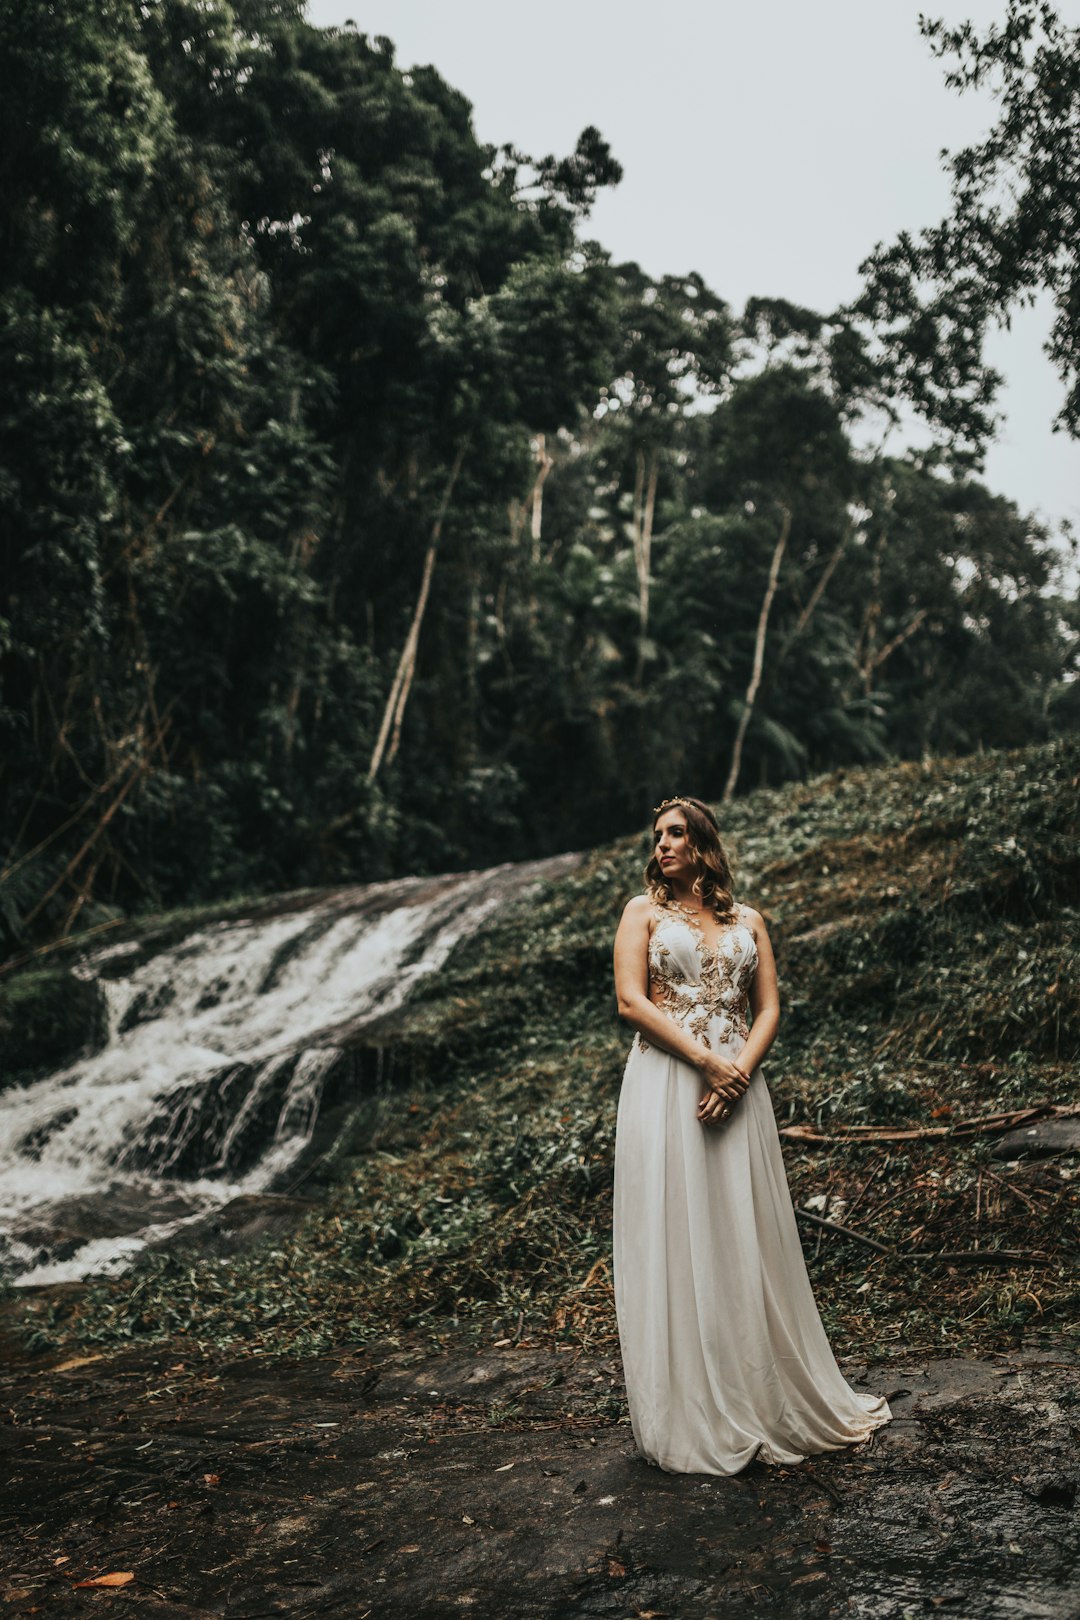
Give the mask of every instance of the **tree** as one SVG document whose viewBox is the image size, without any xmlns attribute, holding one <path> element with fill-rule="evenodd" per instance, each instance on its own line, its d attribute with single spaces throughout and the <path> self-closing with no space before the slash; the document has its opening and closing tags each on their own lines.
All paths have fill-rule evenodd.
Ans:
<svg viewBox="0 0 1080 1620">
<path fill-rule="evenodd" d="M 629 465 L 632 493 L 630 524 L 638 597 L 638 627 L 635 680 L 640 685 L 648 655 L 652 546 L 662 463 L 675 453 L 689 415 L 703 403 L 720 395 L 726 387 L 734 358 L 733 332 L 729 308 L 696 273 L 685 276 L 668 275 L 652 281 L 631 261 L 616 269 L 621 297 L 620 342 L 612 378 L 601 394 L 602 407 L 613 429 L 613 440 Z"/>
<path fill-rule="evenodd" d="M 870 323 L 880 343 L 882 372 L 895 395 L 912 401 L 930 424 L 937 425 L 966 464 L 975 464 L 997 421 L 991 409 L 1001 377 L 983 363 L 983 345 L 989 321 L 1008 325 L 1011 311 L 1048 291 L 1056 313 L 1047 347 L 1067 392 L 1055 425 L 1076 437 L 1080 428 L 1080 28 L 1066 26 L 1048 0 L 1007 0 L 1005 21 L 980 33 L 970 21 L 954 28 L 921 16 L 920 29 L 936 56 L 955 60 L 945 82 L 957 90 L 991 85 L 1000 104 L 997 120 L 984 142 L 948 157 L 953 211 L 942 223 L 877 247 L 860 268 L 866 284 L 851 313 Z"/>
<path fill-rule="evenodd" d="M 97 901 L 130 894 L 197 893 L 244 881 L 256 864 L 241 849 L 236 822 L 282 809 L 267 785 L 279 731 L 272 684 L 290 678 L 281 626 L 311 603 L 307 536 L 324 504 L 327 463 L 309 430 L 305 404 L 326 381 L 275 344 L 257 288 L 255 265 L 230 216 L 220 181 L 222 151 L 185 133 L 151 59 L 156 30 L 171 19 L 184 41 L 197 24 L 216 36 L 209 62 L 200 50 L 179 51 L 167 79 L 173 92 L 187 65 L 193 80 L 227 85 L 238 53 L 231 11 L 172 4 L 149 8 L 112 0 L 36 15 L 4 9 L 2 26 L 18 75 L 0 113 L 4 126 L 3 216 L 16 224 L 0 281 L 1 342 L 9 385 L 2 412 L 0 667 L 5 854 L 0 905 L 11 931 L 46 925 L 69 930 Z"/>
<path fill-rule="evenodd" d="M 1077 609 L 1059 599 L 1043 531 L 990 491 L 950 474 L 941 455 L 887 460 L 852 449 L 852 422 L 885 402 L 865 319 L 757 297 L 738 319 L 697 274 L 648 277 L 583 234 L 598 188 L 618 180 L 618 164 L 591 126 L 569 156 L 535 158 L 477 141 L 467 100 L 431 67 L 400 71 L 390 41 L 306 24 L 301 0 L 80 0 L 40 13 L 0 0 L 10 82 L 0 109 L 0 215 L 9 225 L 0 281 L 0 935 L 16 943 L 105 923 L 120 908 L 508 859 L 600 841 L 674 789 L 783 779 L 849 760 L 1016 742 L 1076 723 Z"/>
</svg>

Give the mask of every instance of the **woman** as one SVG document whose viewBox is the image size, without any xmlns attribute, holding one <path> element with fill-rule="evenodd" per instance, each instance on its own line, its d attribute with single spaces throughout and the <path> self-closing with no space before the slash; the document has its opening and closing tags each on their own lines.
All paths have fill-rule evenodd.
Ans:
<svg viewBox="0 0 1080 1620">
<path fill-rule="evenodd" d="M 637 1031 L 624 1071 L 616 1128 L 613 1243 L 614 1291 L 631 1422 L 638 1450 L 648 1461 L 674 1473 L 734 1474 L 755 1459 L 784 1465 L 864 1439 L 892 1416 L 885 1399 L 854 1392 L 843 1379 L 830 1348 L 811 1291 L 785 1174 L 771 1099 L 759 1067 L 777 1032 L 779 1008 L 774 955 L 760 914 L 733 901 L 731 872 L 713 812 L 698 798 L 664 799 L 654 818 L 654 848 L 645 872 L 647 893 L 628 901 L 615 939 L 615 978 L 620 1013 Z"/>
</svg>

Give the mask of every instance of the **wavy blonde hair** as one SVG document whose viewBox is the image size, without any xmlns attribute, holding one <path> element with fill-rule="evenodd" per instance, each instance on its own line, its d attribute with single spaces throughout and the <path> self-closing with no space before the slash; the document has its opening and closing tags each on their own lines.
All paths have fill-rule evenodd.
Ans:
<svg viewBox="0 0 1080 1620">
<path fill-rule="evenodd" d="M 653 833 L 660 815 L 678 807 L 684 812 L 690 848 L 697 861 L 697 868 L 691 889 L 705 905 L 713 909 L 719 922 L 728 923 L 735 919 L 732 865 L 721 841 L 719 824 L 712 810 L 705 802 L 693 797 L 679 797 L 671 801 L 665 801 L 653 817 Z M 650 897 L 659 904 L 673 904 L 673 890 L 656 856 L 654 842 L 653 851 L 644 873 L 646 889 Z"/>
</svg>

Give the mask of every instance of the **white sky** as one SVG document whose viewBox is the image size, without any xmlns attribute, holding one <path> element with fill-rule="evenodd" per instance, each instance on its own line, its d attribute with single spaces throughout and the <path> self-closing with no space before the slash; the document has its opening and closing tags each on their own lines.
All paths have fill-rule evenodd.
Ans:
<svg viewBox="0 0 1080 1620">
<path fill-rule="evenodd" d="M 551 0 L 528 6 L 504 0 L 308 0 L 309 21 L 321 26 L 353 20 L 360 31 L 393 39 L 399 67 L 430 63 L 471 101 L 477 136 L 539 156 L 570 153 L 585 125 L 596 124 L 625 170 L 621 185 L 603 192 L 583 232 L 598 239 L 617 260 L 634 259 L 651 275 L 697 270 L 737 313 L 750 295 L 775 295 L 826 312 L 856 294 L 859 264 L 876 243 L 939 221 L 948 210 L 948 184 L 939 156 L 979 139 L 994 118 L 991 96 L 947 89 L 944 71 L 917 30 L 920 5 L 903 0 L 689 0 L 672 9 L 638 0 Z M 1065 392 L 1043 350 L 1053 311 L 1047 299 L 1014 315 L 1011 330 L 993 334 L 986 356 L 1006 378 L 998 403 L 1007 416 L 986 458 L 985 482 L 1053 525 L 1066 516 L 1080 526 L 1080 444 L 1050 429 Z M 929 15 L 984 26 L 1004 16 L 1004 0 L 921 0 Z M 1069 22 L 1080 22 L 1080 0 L 1062 0 L 1059 10 Z"/>
</svg>

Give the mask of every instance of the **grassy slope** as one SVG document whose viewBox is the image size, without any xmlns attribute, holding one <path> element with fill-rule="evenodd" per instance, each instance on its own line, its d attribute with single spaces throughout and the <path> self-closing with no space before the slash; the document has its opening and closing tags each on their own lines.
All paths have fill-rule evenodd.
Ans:
<svg viewBox="0 0 1080 1620">
<path fill-rule="evenodd" d="M 304 1351 L 409 1332 L 584 1340 L 598 1348 L 616 1346 L 610 1271 L 611 1174 L 617 1093 L 630 1035 L 613 1012 L 610 943 L 625 898 L 641 889 L 645 835 L 593 852 L 581 870 L 509 909 L 489 931 L 460 945 L 438 980 L 379 1037 L 393 1053 L 393 1085 L 363 1094 L 327 1183 L 327 1200 L 290 1239 L 227 1262 L 149 1254 L 127 1278 L 99 1282 L 35 1315 L 36 1342 L 81 1344 L 180 1334 L 210 1345 L 245 1339 L 253 1349 Z M 813 782 L 753 794 L 723 814 L 739 873 L 738 893 L 765 912 L 778 953 L 784 1009 L 781 1037 L 765 1066 L 781 1121 L 928 1123 L 1046 1099 L 1071 1101 L 1080 1042 L 1077 906 L 1080 901 L 1080 742 L 954 761 L 837 772 Z M 956 1266 L 901 1263 L 834 1234 L 806 1241 L 819 1303 L 840 1351 L 876 1357 L 894 1348 L 999 1348 L 1037 1330 L 1056 1336 L 1076 1314 L 1077 1288 L 1065 1260 L 1080 1233 L 1068 1164 L 1005 1165 L 988 1159 L 989 1141 L 937 1141 L 785 1149 L 795 1199 L 828 1194 L 836 1217 L 895 1248 L 1011 1248 L 1051 1255 L 1050 1263 Z"/>
</svg>

